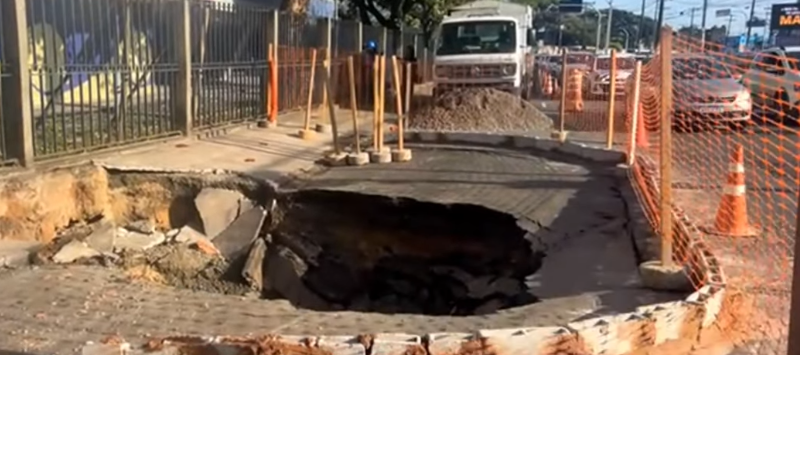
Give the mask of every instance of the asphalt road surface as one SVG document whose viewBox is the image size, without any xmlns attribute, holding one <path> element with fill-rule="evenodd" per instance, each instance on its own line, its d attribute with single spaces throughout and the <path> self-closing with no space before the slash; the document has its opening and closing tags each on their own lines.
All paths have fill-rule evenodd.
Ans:
<svg viewBox="0 0 800 450">
<path fill-rule="evenodd" d="M 792 259 L 794 251 L 794 234 L 800 182 L 800 126 L 790 123 L 779 124 L 778 117 L 755 117 L 741 129 L 724 126 L 698 126 L 691 130 L 676 130 L 672 132 L 673 148 L 673 183 L 675 202 L 684 209 L 701 229 L 711 230 L 726 180 L 731 156 L 737 146 L 741 145 L 744 149 L 749 220 L 760 231 L 757 238 L 719 238 L 710 233 L 705 237 L 718 249 L 731 277 L 740 280 L 742 284 L 786 292 L 789 288 Z M 567 113 L 566 130 L 583 132 L 573 134 L 580 139 L 596 134 L 601 141 L 607 127 L 607 103 L 600 101 L 584 102 L 584 112 Z M 659 157 L 658 132 L 650 132 L 648 149 L 639 149 L 657 162 Z M 615 139 L 616 144 L 625 143 L 623 106 L 614 109 L 617 114 L 615 131 L 619 133 Z M 558 102 L 545 100 L 534 103 L 558 123 Z"/>
</svg>

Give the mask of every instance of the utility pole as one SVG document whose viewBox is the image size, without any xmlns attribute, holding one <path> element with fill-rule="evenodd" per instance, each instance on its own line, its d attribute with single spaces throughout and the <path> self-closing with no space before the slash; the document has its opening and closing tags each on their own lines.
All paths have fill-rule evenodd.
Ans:
<svg viewBox="0 0 800 450">
<path fill-rule="evenodd" d="M 750 15 L 747 24 L 747 29 L 745 45 L 749 46 L 752 28 L 752 24 L 754 17 L 754 15 L 756 0 L 752 0 L 750 8 Z M 745 47 L 748 48 L 750 47 Z"/>
<path fill-rule="evenodd" d="M 703 0 L 702 14 L 701 25 L 701 52 L 705 52 L 706 32 L 706 25 L 708 5 L 708 0 Z"/>
<path fill-rule="evenodd" d="M 695 11 L 700 8 L 696 8 L 692 7 L 690 11 L 690 30 L 693 30 L 694 26 Z"/>
<path fill-rule="evenodd" d="M 598 51 L 600 50 L 601 35 L 602 25 L 602 14 L 598 9 L 597 12 L 597 18 L 596 37 L 596 41 L 595 50 Z"/>
<path fill-rule="evenodd" d="M 639 26 L 637 27 L 636 38 L 634 42 L 637 52 L 641 47 L 642 29 L 644 25 L 645 15 L 646 4 L 646 0 L 642 0 L 641 7 L 641 12 L 640 17 Z"/>
<path fill-rule="evenodd" d="M 609 50 L 610 46 L 610 40 L 612 28 L 613 6 L 613 0 L 610 0 L 609 3 L 608 16 L 607 20 L 606 29 L 605 50 Z"/>
<path fill-rule="evenodd" d="M 655 37 L 654 50 L 658 45 L 660 40 L 661 34 L 661 29 L 663 24 L 663 20 L 665 5 L 665 0 L 659 0 L 658 9 L 658 16 L 655 33 Z"/>
</svg>

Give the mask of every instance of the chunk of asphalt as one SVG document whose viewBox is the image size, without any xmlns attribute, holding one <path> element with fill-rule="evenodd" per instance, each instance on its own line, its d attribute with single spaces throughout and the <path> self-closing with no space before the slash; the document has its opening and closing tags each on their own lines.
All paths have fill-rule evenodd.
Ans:
<svg viewBox="0 0 800 450">
<path fill-rule="evenodd" d="M 247 211 L 231 223 L 228 227 L 212 240 L 212 242 L 220 252 L 222 256 L 231 261 L 240 256 L 247 251 L 258 236 L 266 216 L 266 211 L 261 207 L 256 207 Z"/>
<path fill-rule="evenodd" d="M 241 192 L 229 190 L 213 188 L 204 188 L 196 197 L 194 202 L 202 222 L 204 234 L 212 240 L 229 227 L 238 217 L 242 208 L 241 201 L 245 198 Z"/>
<path fill-rule="evenodd" d="M 306 287 L 302 280 L 309 267 L 304 262 L 297 254 L 285 247 L 280 247 L 274 251 L 270 252 L 267 263 L 267 276 L 273 289 L 299 307 L 317 310 L 328 310 L 328 303 Z"/>
<path fill-rule="evenodd" d="M 263 288 L 263 274 L 264 260 L 266 255 L 267 247 L 266 243 L 264 239 L 257 239 L 253 244 L 244 265 L 242 272 L 242 276 L 251 288 L 259 292 L 261 292 Z"/>
</svg>

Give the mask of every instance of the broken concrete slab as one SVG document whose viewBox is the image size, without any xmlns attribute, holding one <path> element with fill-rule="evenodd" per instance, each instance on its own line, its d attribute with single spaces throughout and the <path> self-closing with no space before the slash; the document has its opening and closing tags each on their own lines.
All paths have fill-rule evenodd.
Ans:
<svg viewBox="0 0 800 450">
<path fill-rule="evenodd" d="M 184 244 L 194 244 L 200 241 L 210 241 L 207 236 L 187 225 L 179 229 L 171 230 L 167 233 L 167 237 L 171 238 L 174 242 Z"/>
<path fill-rule="evenodd" d="M 147 234 L 130 231 L 121 228 L 117 230 L 116 241 L 114 248 L 115 251 L 122 251 L 126 250 L 131 251 L 144 251 L 152 248 L 165 242 L 166 238 L 165 234 L 160 232 L 155 232 L 151 234 Z"/>
<path fill-rule="evenodd" d="M 137 232 L 145 234 L 153 234 L 156 230 L 156 226 L 155 222 L 151 219 L 147 219 L 145 220 L 141 220 L 135 221 L 125 225 L 125 229 L 129 231 Z"/>
<path fill-rule="evenodd" d="M 263 272 L 264 260 L 266 255 L 267 247 L 266 243 L 264 239 L 257 239 L 253 244 L 244 265 L 242 272 L 243 277 L 250 287 L 259 292 L 261 292 L 263 288 Z"/>
<path fill-rule="evenodd" d="M 299 256 L 286 247 L 281 247 L 269 253 L 267 264 L 267 277 L 272 284 L 272 288 L 286 298 L 291 299 L 299 307 L 322 311 L 328 310 L 328 303 L 306 287 L 302 280 L 303 276 L 309 268 Z"/>
<path fill-rule="evenodd" d="M 221 233 L 211 241 L 219 250 L 222 256 L 229 260 L 233 260 L 247 251 L 258 236 L 266 216 L 266 211 L 261 207 L 256 207 L 244 213 L 234 221 Z"/>
<path fill-rule="evenodd" d="M 66 264 L 74 262 L 81 259 L 95 257 L 102 254 L 98 251 L 89 246 L 86 242 L 76 240 L 68 243 L 59 250 L 52 258 L 53 262 L 60 264 Z"/>
<path fill-rule="evenodd" d="M 196 197 L 194 202 L 202 222 L 204 234 L 213 240 L 216 237 L 235 221 L 239 215 L 242 207 L 241 200 L 245 198 L 241 192 L 214 188 L 204 188 Z"/>
<path fill-rule="evenodd" d="M 41 246 L 40 242 L 32 241 L 0 240 L 0 267 L 17 267 L 26 266 L 31 263 L 31 255 L 38 250 Z"/>
<path fill-rule="evenodd" d="M 117 227 L 110 221 L 104 221 L 98 225 L 90 235 L 86 237 L 85 242 L 93 249 L 101 253 L 109 253 L 113 251 L 115 246 L 117 233 Z"/>
</svg>

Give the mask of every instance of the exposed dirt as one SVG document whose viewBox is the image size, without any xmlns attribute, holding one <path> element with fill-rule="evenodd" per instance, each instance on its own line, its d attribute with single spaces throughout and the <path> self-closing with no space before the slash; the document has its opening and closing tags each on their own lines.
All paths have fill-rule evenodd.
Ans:
<svg viewBox="0 0 800 450">
<path fill-rule="evenodd" d="M 487 88 L 457 90 L 443 94 L 428 104 L 420 107 L 409 116 L 409 127 L 413 129 L 441 131 L 467 131 L 514 132 L 551 131 L 553 122 L 549 117 L 537 109 L 532 104 L 509 93 Z"/>
<path fill-rule="evenodd" d="M 177 287 L 194 290 L 221 293 L 231 295 L 244 295 L 250 291 L 249 287 L 241 283 L 233 267 L 223 259 L 188 246 L 179 244 L 168 244 L 158 246 L 144 252 L 126 252 L 121 255 L 120 265 L 129 277 L 166 284 Z"/>
</svg>

